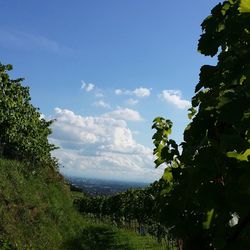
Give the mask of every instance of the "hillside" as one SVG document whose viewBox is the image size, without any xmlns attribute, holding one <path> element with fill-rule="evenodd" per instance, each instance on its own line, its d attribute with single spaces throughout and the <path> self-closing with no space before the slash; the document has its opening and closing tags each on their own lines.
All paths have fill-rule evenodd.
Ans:
<svg viewBox="0 0 250 250">
<path fill-rule="evenodd" d="M 62 176 L 53 169 L 44 167 L 43 169 L 28 168 L 25 164 L 15 161 L 0 159 L 0 249 L 74 249 L 85 250 L 98 249 L 102 250 L 109 249 L 163 249 L 160 244 L 148 237 L 141 237 L 132 232 L 118 229 L 110 225 L 95 224 L 94 222 L 87 220 L 75 210 L 72 200 L 72 195 Z"/>
<path fill-rule="evenodd" d="M 36 249 L 59 249 L 64 242 L 76 235 L 79 231 L 82 218 L 76 212 L 73 207 L 69 190 L 61 176 L 53 170 L 49 169 L 26 169 L 23 164 L 18 162 L 0 159 L 0 218 L 1 222 L 0 226 L 1 244 L 5 244 L 10 243 L 10 250 L 14 247 L 21 249 L 29 249 L 30 246 Z"/>
</svg>

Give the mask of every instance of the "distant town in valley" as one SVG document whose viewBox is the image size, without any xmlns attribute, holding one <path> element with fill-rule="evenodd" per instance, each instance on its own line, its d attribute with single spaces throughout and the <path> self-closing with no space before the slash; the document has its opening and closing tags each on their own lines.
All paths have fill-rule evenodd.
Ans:
<svg viewBox="0 0 250 250">
<path fill-rule="evenodd" d="M 71 187 L 71 190 L 76 191 L 81 191 L 86 193 L 90 195 L 113 195 L 120 192 L 123 192 L 131 188 L 143 188 L 149 185 L 149 183 L 133 182 L 126 181 L 108 180 L 94 179 L 79 177 L 66 177 L 66 178 L 69 183 Z"/>
</svg>

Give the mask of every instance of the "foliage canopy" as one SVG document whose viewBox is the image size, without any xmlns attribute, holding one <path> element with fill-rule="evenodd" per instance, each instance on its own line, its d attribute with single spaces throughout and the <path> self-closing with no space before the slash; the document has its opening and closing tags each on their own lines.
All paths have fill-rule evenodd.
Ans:
<svg viewBox="0 0 250 250">
<path fill-rule="evenodd" d="M 41 113 L 30 102 L 31 98 L 29 92 L 29 88 L 22 86 L 23 79 L 20 78 L 13 80 L 9 78 L 8 71 L 12 70 L 12 65 L 4 65 L 0 64 L 0 154 L 4 157 L 12 159 L 23 160 L 32 164 L 40 162 L 47 163 L 55 163 L 54 159 L 52 159 L 50 153 L 56 147 L 48 142 L 48 137 L 51 132 L 50 126 L 53 121 L 47 121 L 41 117 Z"/>
<path fill-rule="evenodd" d="M 161 198 L 165 207 L 164 212 L 160 214 L 165 225 L 170 228 L 173 234 L 184 241 L 184 249 L 249 249 L 250 219 L 250 162 L 250 29 L 250 13 L 248 13 L 249 1 L 242 1 L 239 9 L 240 2 L 235 0 L 228 0 L 215 6 L 208 17 L 201 24 L 203 32 L 200 38 L 198 46 L 198 51 L 206 56 L 218 56 L 218 61 L 216 65 L 202 65 L 200 72 L 200 80 L 195 89 L 195 95 L 192 99 L 192 107 L 189 115 L 191 121 L 184 131 L 184 141 L 180 144 L 182 148 L 181 153 L 176 143 L 168 138 L 172 125 L 171 121 L 160 118 L 155 118 L 153 128 L 157 130 L 153 138 L 155 146 L 156 166 L 166 163 L 166 169 L 163 178 L 166 184 Z"/>
</svg>

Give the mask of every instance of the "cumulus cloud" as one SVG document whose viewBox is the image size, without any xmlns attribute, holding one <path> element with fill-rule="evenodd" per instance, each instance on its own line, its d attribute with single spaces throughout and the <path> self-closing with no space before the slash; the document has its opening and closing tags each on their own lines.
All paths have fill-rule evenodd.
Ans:
<svg viewBox="0 0 250 250">
<path fill-rule="evenodd" d="M 177 90 L 163 90 L 161 94 L 159 95 L 163 100 L 176 106 L 177 108 L 182 109 L 187 109 L 187 108 L 191 107 L 191 102 L 186 100 L 182 99 L 182 96 L 181 91 Z"/>
<path fill-rule="evenodd" d="M 145 97 L 150 96 L 151 92 L 150 89 L 141 87 L 139 88 L 137 88 L 133 91 L 132 92 L 135 96 L 140 97 Z"/>
<path fill-rule="evenodd" d="M 126 121 L 113 118 L 109 116 L 86 116 L 77 115 L 70 110 L 57 108 L 55 110 L 55 121 L 52 128 L 53 132 L 50 141 L 60 146 L 60 149 L 54 152 L 54 156 L 58 158 L 60 162 L 64 167 L 63 172 L 72 175 L 76 174 L 86 176 L 109 178 L 116 178 L 120 179 L 125 178 L 129 179 L 152 180 L 159 178 L 163 171 L 154 169 L 152 150 L 136 142 L 133 137 L 133 133 L 128 127 Z"/>
<path fill-rule="evenodd" d="M 102 116 L 107 117 L 113 118 L 118 120 L 133 121 L 141 121 L 142 119 L 142 118 L 139 112 L 135 110 L 127 108 L 119 108 L 111 112 L 107 113 Z"/>
<path fill-rule="evenodd" d="M 115 92 L 116 95 L 133 95 L 140 98 L 145 97 L 146 97 L 150 96 L 151 92 L 151 89 L 146 88 L 142 87 L 138 88 L 137 88 L 133 90 L 120 89 L 116 89 Z"/>
<path fill-rule="evenodd" d="M 120 95 L 125 94 L 125 90 L 117 89 L 116 88 L 115 93 L 116 95 Z"/>
<path fill-rule="evenodd" d="M 40 113 L 40 119 L 45 119 L 46 118 L 44 114 L 42 113 Z"/>
<path fill-rule="evenodd" d="M 96 102 L 95 101 L 93 105 L 97 107 L 104 108 L 110 108 L 110 105 L 102 100 L 100 100 Z"/>
<path fill-rule="evenodd" d="M 134 105 L 138 103 L 138 100 L 131 98 L 129 99 L 125 102 L 129 105 Z"/>
<path fill-rule="evenodd" d="M 95 86 L 95 85 L 91 83 L 87 83 L 82 80 L 81 81 L 82 85 L 81 88 L 87 92 L 89 92 L 93 90 Z"/>
</svg>

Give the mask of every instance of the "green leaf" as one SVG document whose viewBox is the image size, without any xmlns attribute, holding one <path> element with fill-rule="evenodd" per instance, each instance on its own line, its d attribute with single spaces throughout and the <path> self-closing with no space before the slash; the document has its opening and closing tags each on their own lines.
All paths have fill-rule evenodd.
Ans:
<svg viewBox="0 0 250 250">
<path fill-rule="evenodd" d="M 239 11 L 242 13 L 249 13 L 250 11 L 250 0 L 241 0 L 240 3 Z"/>
<path fill-rule="evenodd" d="M 163 180 L 164 180 L 170 183 L 171 181 L 172 183 L 173 177 L 173 176 L 171 172 L 171 168 L 169 167 L 165 169 L 163 176 Z"/>
<path fill-rule="evenodd" d="M 195 114 L 196 114 L 197 110 L 193 107 L 192 107 L 188 109 L 189 113 L 188 114 L 188 118 L 191 119 L 192 119 Z"/>
<path fill-rule="evenodd" d="M 225 2 L 223 5 L 222 10 L 221 11 L 222 15 L 226 15 L 227 12 L 230 7 L 230 3 L 229 2 Z"/>
<path fill-rule="evenodd" d="M 250 149 L 248 149 L 242 154 L 235 152 L 227 152 L 227 157 L 232 158 L 234 158 L 240 161 L 249 161 L 250 151 Z"/>
<path fill-rule="evenodd" d="M 210 227 L 211 223 L 214 213 L 214 209 L 212 209 L 208 211 L 206 215 L 206 219 L 203 223 L 203 225 L 202 223 L 204 229 L 208 230 Z"/>
</svg>

